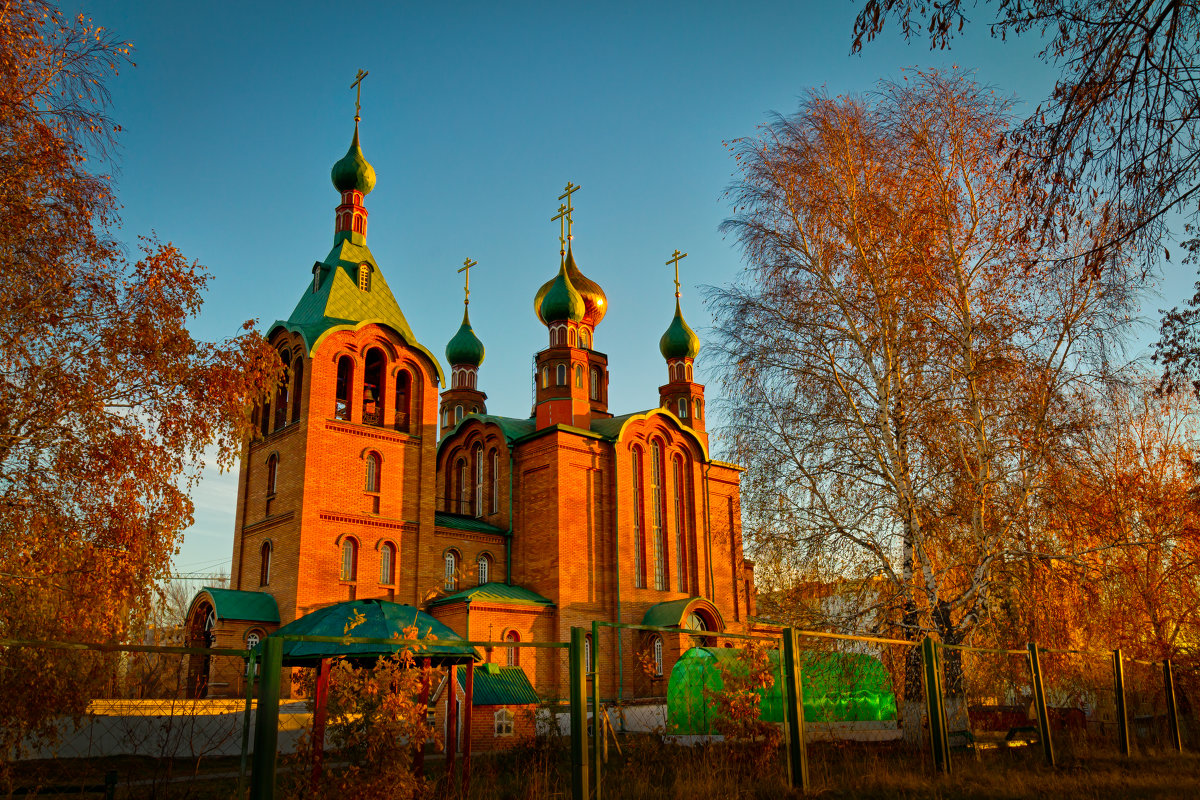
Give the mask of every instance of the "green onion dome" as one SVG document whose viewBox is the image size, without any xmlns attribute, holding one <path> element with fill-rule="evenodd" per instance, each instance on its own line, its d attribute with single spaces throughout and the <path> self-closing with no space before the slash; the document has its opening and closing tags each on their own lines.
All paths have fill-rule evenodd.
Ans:
<svg viewBox="0 0 1200 800">
<path fill-rule="evenodd" d="M 485 357 L 485 347 L 473 330 L 470 323 L 467 311 L 464 310 L 463 322 L 459 329 L 449 342 L 445 351 L 447 360 L 451 366 L 461 365 L 480 366 Z"/>
<path fill-rule="evenodd" d="M 358 123 L 356 122 L 353 138 L 348 153 L 335 163 L 331 171 L 332 183 L 339 192 L 344 192 L 355 190 L 367 194 L 373 190 L 376 182 L 375 171 L 365 158 L 359 143 Z"/>
<path fill-rule="evenodd" d="M 565 262 L 560 267 L 559 273 L 551 283 L 538 308 L 539 316 L 545 324 L 565 320 L 579 322 L 584 319 L 587 310 L 584 299 L 574 286 L 567 272 Z"/>
<path fill-rule="evenodd" d="M 582 322 L 593 328 L 603 319 L 607 311 L 607 297 L 600 286 L 582 274 L 577 265 L 572 251 L 569 247 L 566 254 L 566 272 L 572 284 L 584 301 L 585 311 Z M 548 322 L 542 308 L 543 301 L 556 279 L 551 279 L 540 288 L 535 297 L 535 312 L 544 325 Z"/>
<path fill-rule="evenodd" d="M 675 315 L 667 330 L 660 339 L 660 351 L 665 359 L 696 358 L 700 348 L 699 338 L 683 319 L 677 297 Z"/>
</svg>

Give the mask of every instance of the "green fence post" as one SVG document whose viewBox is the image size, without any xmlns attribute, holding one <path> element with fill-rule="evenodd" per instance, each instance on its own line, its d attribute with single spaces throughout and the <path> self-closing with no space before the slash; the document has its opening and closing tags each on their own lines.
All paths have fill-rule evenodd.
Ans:
<svg viewBox="0 0 1200 800">
<path fill-rule="evenodd" d="M 586 720 L 586 667 L 584 663 L 585 637 L 585 628 L 572 626 L 569 653 L 569 683 L 572 781 L 572 800 L 587 800 L 588 790 L 587 729 Z"/>
<path fill-rule="evenodd" d="M 1055 758 L 1051 736 L 1050 724 L 1044 690 L 1038 647 L 1034 641 L 1027 644 L 1029 656 L 1029 662 L 1034 692 L 1034 702 L 1038 720 L 1039 735 L 1048 765 L 1055 766 Z"/>
<path fill-rule="evenodd" d="M 255 728 L 251 775 L 251 800 L 273 800 L 275 787 L 276 759 L 283 644 L 282 638 L 268 636 L 263 641 L 263 661 L 261 671 L 261 680 Z"/>
<path fill-rule="evenodd" d="M 932 638 L 927 636 L 922 643 L 922 653 L 925 669 L 927 709 L 931 746 L 936 768 L 947 775 L 951 772 L 947 733 L 945 729 L 941 681 L 936 652 L 936 644 Z"/>
<path fill-rule="evenodd" d="M 601 719 L 602 712 L 599 668 L 600 638 L 600 624 L 595 619 L 592 623 L 592 634 L 591 663 L 586 665 L 592 676 L 592 742 L 593 800 L 600 800 L 601 795 L 602 743 L 605 736 L 605 729 Z"/>
<path fill-rule="evenodd" d="M 785 628 L 783 633 L 784 689 L 786 730 L 788 738 L 788 781 L 791 788 L 799 788 L 806 794 L 810 788 L 807 760 L 802 697 L 802 679 L 798 656 L 798 638 L 793 628 Z"/>
<path fill-rule="evenodd" d="M 1131 742 L 1129 737 L 1128 720 L 1125 694 L 1122 650 L 1118 648 L 1113 651 L 1114 697 L 1119 749 L 1123 756 L 1131 756 Z"/>
<path fill-rule="evenodd" d="M 1173 675 L 1173 666 L 1170 659 L 1163 660 L 1164 687 L 1167 709 L 1168 731 L 1172 747 L 1178 752 L 1182 752 L 1182 745 Z"/>
<path fill-rule="evenodd" d="M 243 722 L 240 765 L 238 783 L 238 798 L 244 798 L 245 782 L 248 763 L 249 743 L 254 687 L 256 660 L 256 653 L 251 649 L 247 659 L 246 682 L 246 701 Z"/>
</svg>

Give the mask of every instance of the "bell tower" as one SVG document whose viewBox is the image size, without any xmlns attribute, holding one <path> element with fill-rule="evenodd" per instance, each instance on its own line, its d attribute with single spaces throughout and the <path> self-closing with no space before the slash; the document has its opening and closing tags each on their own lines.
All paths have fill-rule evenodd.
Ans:
<svg viewBox="0 0 1200 800">
<path fill-rule="evenodd" d="M 688 255 L 676 249 L 671 258 L 664 263 L 675 266 L 675 290 L 676 305 L 674 317 L 659 343 L 660 351 L 667 363 L 669 383 L 659 387 L 660 404 L 678 417 L 682 423 L 689 426 L 707 445 L 707 437 L 704 420 L 704 386 L 694 382 L 694 360 L 700 349 L 700 340 L 683 318 L 680 303 L 679 261 Z"/>
<path fill-rule="evenodd" d="M 442 392 L 440 411 L 443 435 L 468 414 L 486 414 L 486 395 L 478 387 L 478 370 L 485 356 L 485 347 L 474 332 L 469 319 L 469 270 L 479 263 L 467 258 L 459 272 L 464 274 L 464 317 L 460 328 L 447 345 L 445 352 L 447 360 L 451 367 L 451 387 Z"/>
</svg>

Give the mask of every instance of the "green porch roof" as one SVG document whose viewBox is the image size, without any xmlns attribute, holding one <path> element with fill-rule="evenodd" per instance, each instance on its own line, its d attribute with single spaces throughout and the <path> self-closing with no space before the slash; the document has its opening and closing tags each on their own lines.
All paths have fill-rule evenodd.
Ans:
<svg viewBox="0 0 1200 800">
<path fill-rule="evenodd" d="M 251 621 L 278 624 L 280 620 L 277 604 L 273 596 L 264 592 L 234 590 L 212 587 L 203 587 L 202 591 L 208 593 L 212 599 L 216 615 L 219 620 L 234 620 Z"/>
<path fill-rule="evenodd" d="M 652 606 L 646 611 L 641 624 L 648 626 L 661 627 L 672 627 L 681 625 L 685 611 L 690 604 L 698 598 L 692 597 L 677 600 L 661 602 Z"/>
<path fill-rule="evenodd" d="M 508 530 L 492 525 L 474 517 L 461 515 L 448 512 L 435 511 L 434 518 L 435 526 L 470 532 L 478 532 L 506 536 L 510 535 Z"/>
<path fill-rule="evenodd" d="M 444 375 L 440 364 L 430 351 L 418 342 L 368 247 L 344 240 L 335 245 L 325 260 L 314 265 L 314 273 L 321 277 L 317 291 L 312 290 L 312 283 L 307 284 L 304 294 L 287 320 L 278 320 L 269 327 L 268 333 L 279 327 L 301 334 L 310 353 L 327 333 L 335 330 L 358 327 L 368 323 L 377 323 L 390 327 L 410 346 L 425 354 L 437 370 L 440 382 L 444 385 Z M 364 262 L 372 267 L 369 292 L 358 289 L 358 268 Z"/>
<path fill-rule="evenodd" d="M 475 667 L 472 706 L 504 706 L 538 704 L 540 700 L 523 669 L 515 666 L 511 667 L 490 663 Z M 465 690 L 465 670 L 458 672 L 457 682 L 460 688 Z"/>
<path fill-rule="evenodd" d="M 554 606 L 552 601 L 528 589 L 503 583 L 488 583 L 460 591 L 434 600 L 428 605 L 433 606 L 457 602 L 488 602 L 512 605 L 541 606 Z"/>
</svg>

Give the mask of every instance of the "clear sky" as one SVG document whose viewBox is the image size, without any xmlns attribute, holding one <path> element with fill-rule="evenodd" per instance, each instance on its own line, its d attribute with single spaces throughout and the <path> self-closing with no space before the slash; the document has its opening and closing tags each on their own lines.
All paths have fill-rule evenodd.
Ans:
<svg viewBox="0 0 1200 800">
<path fill-rule="evenodd" d="M 730 210 L 722 195 L 735 169 L 723 142 L 752 134 L 773 112 L 790 113 L 809 89 L 859 94 L 911 67 L 961 67 L 1029 111 L 1051 88 L 1054 73 L 1037 61 L 1034 41 L 994 42 L 978 24 L 947 53 L 889 35 L 850 56 L 854 2 L 407 3 L 202 3 L 84 0 L 76 6 L 134 45 L 137 65 L 112 82 L 116 119 L 123 127 L 117 185 L 127 242 L 150 229 L 207 267 L 213 277 L 206 306 L 192 332 L 207 339 L 231 336 L 245 319 L 286 319 L 332 242 L 333 211 L 340 198 L 330 184 L 329 169 L 347 150 L 353 127 L 354 93 L 349 86 L 359 68 L 369 71 L 362 94 L 362 146 L 379 179 L 366 203 L 370 216 L 368 242 L 418 339 L 440 358 L 462 317 L 461 276 L 454 272 L 468 255 L 480 263 L 472 273 L 471 319 L 488 352 L 479 379 L 492 413 L 521 417 L 531 410 L 531 356 L 545 344 L 545 330 L 531 311 L 534 291 L 558 269 L 557 197 L 566 181 L 576 182 L 575 250 L 581 270 L 605 288 L 611 309 L 596 333 L 596 347 L 610 355 L 610 405 L 617 414 L 653 407 L 666 370 L 656 345 L 673 312 L 673 271 L 663 263 L 676 247 L 690 254 L 681 264 L 684 315 L 703 339 L 711 321 L 698 287 L 730 283 L 740 269 L 739 253 L 716 229 Z M 177 571 L 229 568 L 237 481 L 210 469 L 195 494 L 196 520 L 175 563 Z M 712 383 L 702 352 L 698 379 Z"/>
</svg>

